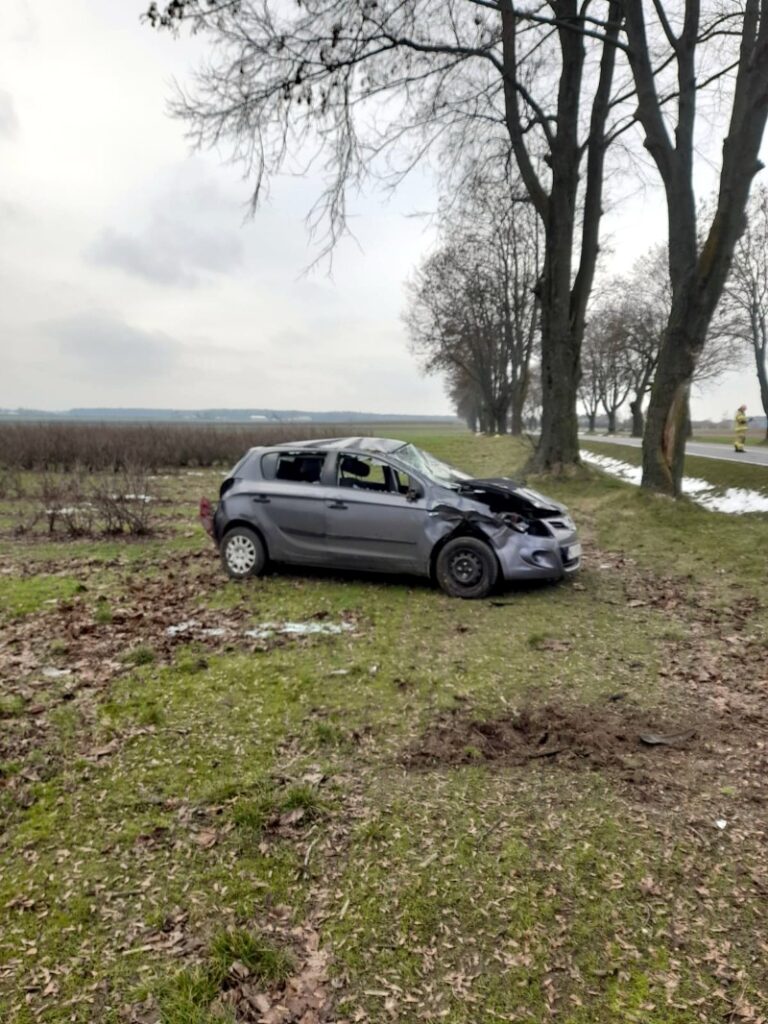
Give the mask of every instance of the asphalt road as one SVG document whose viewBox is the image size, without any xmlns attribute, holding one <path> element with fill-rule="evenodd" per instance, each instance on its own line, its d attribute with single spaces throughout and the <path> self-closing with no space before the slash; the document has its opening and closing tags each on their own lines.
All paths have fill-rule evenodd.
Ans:
<svg viewBox="0 0 768 1024">
<path fill-rule="evenodd" d="M 696 442 L 688 442 L 686 446 L 686 454 L 701 457 L 764 466 L 768 468 L 768 451 L 765 447 L 757 448 L 749 448 L 743 453 L 736 453 L 733 448 L 723 444 L 719 444 Z M 609 444 L 628 446 L 639 448 L 642 443 L 640 439 L 626 436 L 607 436 L 598 434 L 596 435 L 580 435 L 580 440 L 601 445 Z"/>
</svg>

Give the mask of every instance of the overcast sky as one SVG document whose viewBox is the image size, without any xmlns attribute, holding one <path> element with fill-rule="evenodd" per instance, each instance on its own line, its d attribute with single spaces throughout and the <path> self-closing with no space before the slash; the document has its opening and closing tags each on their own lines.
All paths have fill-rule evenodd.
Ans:
<svg viewBox="0 0 768 1024">
<path fill-rule="evenodd" d="M 414 176 L 391 201 L 374 192 L 353 204 L 355 241 L 345 239 L 335 254 L 331 278 L 325 266 L 305 274 L 316 253 L 307 236 L 305 217 L 317 193 L 317 181 L 286 177 L 275 182 L 269 204 L 247 218 L 248 189 L 239 171 L 212 153 L 191 154 L 181 126 L 164 113 L 173 76 L 183 82 L 203 50 L 201 40 L 175 40 L 139 24 L 142 0 L 13 0 L 0 20 L 0 406 L 60 410 L 78 406 L 251 407 L 358 410 L 418 414 L 451 413 L 440 379 L 421 376 L 409 351 L 401 319 L 404 279 L 433 242 L 434 187 L 427 171 Z M 605 226 L 615 271 L 623 271 L 650 245 L 664 237 L 663 195 L 653 189 L 638 193 L 609 213 Z M 694 398 L 694 416 L 730 414 L 744 400 L 758 414 L 760 393 L 751 365 Z"/>
</svg>

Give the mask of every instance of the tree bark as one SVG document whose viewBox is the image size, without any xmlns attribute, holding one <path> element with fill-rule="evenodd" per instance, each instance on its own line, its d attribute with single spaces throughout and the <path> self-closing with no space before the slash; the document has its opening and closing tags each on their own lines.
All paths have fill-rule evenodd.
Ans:
<svg viewBox="0 0 768 1024">
<path fill-rule="evenodd" d="M 523 382 L 519 382 L 513 390 L 510 405 L 510 434 L 513 436 L 520 436 L 523 432 L 523 412 L 527 390 L 527 381 Z"/>
<path fill-rule="evenodd" d="M 642 438 L 644 430 L 644 417 L 642 407 L 643 396 L 636 396 L 636 398 L 629 403 L 632 420 L 632 425 L 631 436 L 637 438 Z"/>
</svg>

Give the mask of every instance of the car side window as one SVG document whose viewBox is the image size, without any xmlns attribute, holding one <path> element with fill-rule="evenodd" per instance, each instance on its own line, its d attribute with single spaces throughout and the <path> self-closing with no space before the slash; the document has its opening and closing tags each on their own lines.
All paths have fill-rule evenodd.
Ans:
<svg viewBox="0 0 768 1024">
<path fill-rule="evenodd" d="M 411 478 L 408 474 L 401 470 L 392 469 L 396 485 L 396 490 L 401 494 L 406 495 L 411 489 L 412 485 Z"/>
<path fill-rule="evenodd" d="M 395 471 L 388 465 L 380 460 L 373 457 L 340 453 L 337 464 L 337 485 L 343 487 L 382 492 L 395 493 L 401 493 L 398 480 Z"/>
<path fill-rule="evenodd" d="M 273 452 L 265 454 L 262 458 L 262 474 L 265 479 L 304 484 L 310 484 L 319 483 L 326 455 L 322 453 L 290 452 Z"/>
</svg>

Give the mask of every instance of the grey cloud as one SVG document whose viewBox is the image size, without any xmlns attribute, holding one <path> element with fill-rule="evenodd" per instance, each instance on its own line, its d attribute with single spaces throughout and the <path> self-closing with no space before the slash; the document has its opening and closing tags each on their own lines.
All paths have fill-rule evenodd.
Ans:
<svg viewBox="0 0 768 1024">
<path fill-rule="evenodd" d="M 44 325 L 44 333 L 58 342 L 59 350 L 71 373 L 83 372 L 90 380 L 98 379 L 106 381 L 144 381 L 151 376 L 163 374 L 175 367 L 178 361 L 177 343 L 165 333 L 149 331 L 134 327 L 119 318 L 100 311 L 92 311 L 61 320 L 49 322 Z"/>
<path fill-rule="evenodd" d="M 9 92 L 0 88 L 0 138 L 4 137 L 12 140 L 18 137 L 19 131 L 19 122 L 16 113 L 13 98 Z"/>
<path fill-rule="evenodd" d="M 155 283 L 192 287 L 203 283 L 206 275 L 226 273 L 238 267 L 243 259 L 242 241 L 227 223 L 232 221 L 232 207 L 226 204 L 216 189 L 204 186 L 187 193 L 172 193 L 164 197 L 145 228 L 133 234 L 109 228 L 104 229 L 84 255 L 93 264 L 115 267 Z"/>
</svg>

